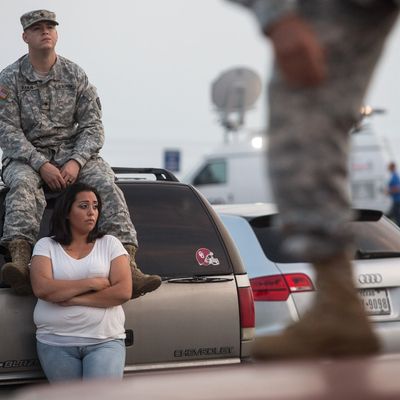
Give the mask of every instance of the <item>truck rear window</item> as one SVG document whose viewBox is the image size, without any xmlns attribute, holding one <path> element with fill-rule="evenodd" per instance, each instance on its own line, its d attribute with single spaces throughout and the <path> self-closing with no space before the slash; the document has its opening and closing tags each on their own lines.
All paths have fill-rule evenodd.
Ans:
<svg viewBox="0 0 400 400">
<path fill-rule="evenodd" d="M 145 182 L 132 185 L 121 185 L 125 195 L 135 227 L 138 233 L 139 249 L 137 256 L 138 265 L 147 273 L 155 273 L 165 277 L 183 277 L 197 275 L 216 275 L 233 273 L 227 258 L 218 232 L 204 205 L 189 186 L 170 184 L 160 185 L 156 183 Z"/>
</svg>

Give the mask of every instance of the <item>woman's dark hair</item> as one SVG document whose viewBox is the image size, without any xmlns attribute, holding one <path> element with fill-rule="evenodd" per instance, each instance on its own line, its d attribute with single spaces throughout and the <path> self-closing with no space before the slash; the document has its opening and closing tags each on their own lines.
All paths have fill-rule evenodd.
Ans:
<svg viewBox="0 0 400 400">
<path fill-rule="evenodd" d="M 95 188 L 83 183 L 74 183 L 64 191 L 57 200 L 54 209 L 50 224 L 50 234 L 54 240 L 62 244 L 67 245 L 71 243 L 72 237 L 68 216 L 71 210 L 72 205 L 76 199 L 77 194 L 83 192 L 93 192 L 97 198 L 98 206 L 98 218 L 94 228 L 89 233 L 87 240 L 88 243 L 92 242 L 96 239 L 102 237 L 105 233 L 99 231 L 98 224 L 101 213 L 102 207 L 101 197 Z"/>
</svg>

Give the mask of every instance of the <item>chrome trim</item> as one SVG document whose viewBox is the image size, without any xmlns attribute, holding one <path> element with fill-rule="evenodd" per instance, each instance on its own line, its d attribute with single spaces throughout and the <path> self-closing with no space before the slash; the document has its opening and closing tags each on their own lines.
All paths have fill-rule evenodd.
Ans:
<svg viewBox="0 0 400 400">
<path fill-rule="evenodd" d="M 176 368 L 199 367 L 205 366 L 226 365 L 233 364 L 237 364 L 241 362 L 240 358 L 228 358 L 230 359 L 212 360 L 191 361 L 183 362 L 162 363 L 156 364 L 145 364 L 129 366 L 125 366 L 124 373 L 132 373 L 138 371 L 147 371 L 162 370 Z"/>
<path fill-rule="evenodd" d="M 0 388 L 7 385 L 22 385 L 37 382 L 47 382 L 47 381 L 42 371 L 34 370 L 36 371 L 13 372 L 0 373 Z M 0 392 L 0 399 L 1 397 L 1 390 Z"/>
<path fill-rule="evenodd" d="M 361 284 L 378 284 L 382 282 L 383 280 L 382 275 L 378 273 L 370 273 L 366 274 L 362 274 L 358 275 L 358 282 Z"/>
<path fill-rule="evenodd" d="M 244 341 L 252 341 L 255 337 L 255 328 L 242 328 L 241 331 L 241 340 Z"/>
<path fill-rule="evenodd" d="M 247 274 L 241 274 L 239 275 L 235 275 L 236 283 L 237 281 L 237 286 L 240 288 L 245 287 L 249 287 L 250 285 L 250 281 Z"/>
</svg>

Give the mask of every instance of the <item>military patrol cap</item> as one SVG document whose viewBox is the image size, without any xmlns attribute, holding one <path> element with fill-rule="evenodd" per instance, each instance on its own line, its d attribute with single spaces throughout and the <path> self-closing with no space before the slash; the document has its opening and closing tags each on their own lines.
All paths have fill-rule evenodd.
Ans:
<svg viewBox="0 0 400 400">
<path fill-rule="evenodd" d="M 20 20 L 24 30 L 36 23 L 42 21 L 48 21 L 53 23 L 58 26 L 58 22 L 56 20 L 56 14 L 53 12 L 46 10 L 35 10 L 26 13 L 21 16 Z"/>
</svg>

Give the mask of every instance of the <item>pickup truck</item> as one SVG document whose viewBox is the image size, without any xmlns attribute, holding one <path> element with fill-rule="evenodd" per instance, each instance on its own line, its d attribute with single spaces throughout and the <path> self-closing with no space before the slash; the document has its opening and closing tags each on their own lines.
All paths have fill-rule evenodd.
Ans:
<svg viewBox="0 0 400 400">
<path fill-rule="evenodd" d="M 193 186 L 179 182 L 168 170 L 144 168 L 114 168 L 117 183 L 124 193 L 138 235 L 139 249 L 137 256 L 137 263 L 145 273 L 156 274 L 162 276 L 162 285 L 158 290 L 123 304 L 126 315 L 126 347 L 127 353 L 125 371 L 126 375 L 137 371 L 239 363 L 249 357 L 251 344 L 254 337 L 254 303 L 248 277 L 236 248 L 220 219 L 205 198 Z M 18 296 L 4 284 L 0 284 L 1 331 L 0 336 L 0 385 L 24 383 L 45 379 L 37 357 L 33 312 L 36 302 L 35 296 Z M 48 235 L 50 219 L 57 194 L 48 192 L 46 196 L 47 206 L 41 224 L 40 237 Z M 4 220 L 4 200 L 7 190 L 3 185 L 0 191 L 0 236 Z M 0 268 L 10 257 L 3 248 L 0 253 Z"/>
</svg>

